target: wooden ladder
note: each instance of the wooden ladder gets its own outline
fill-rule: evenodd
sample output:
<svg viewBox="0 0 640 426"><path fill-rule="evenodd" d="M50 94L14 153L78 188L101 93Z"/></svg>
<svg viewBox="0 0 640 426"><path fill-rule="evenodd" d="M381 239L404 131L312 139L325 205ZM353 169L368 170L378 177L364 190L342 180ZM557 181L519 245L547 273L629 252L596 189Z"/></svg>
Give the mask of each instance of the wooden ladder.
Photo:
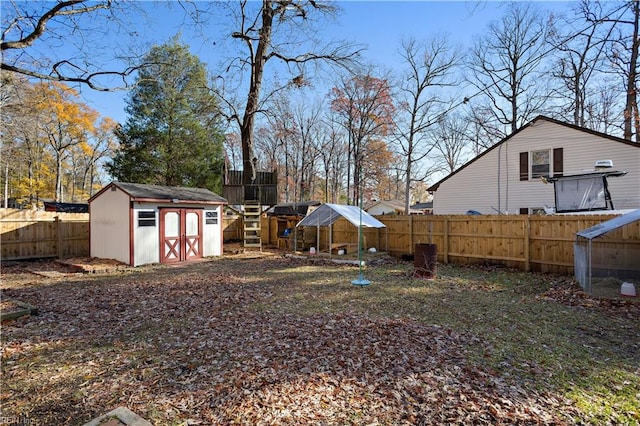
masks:
<svg viewBox="0 0 640 426"><path fill-rule="evenodd" d="M261 242L261 216L262 210L260 204L245 204L244 209L244 248L258 248L262 251Z"/></svg>

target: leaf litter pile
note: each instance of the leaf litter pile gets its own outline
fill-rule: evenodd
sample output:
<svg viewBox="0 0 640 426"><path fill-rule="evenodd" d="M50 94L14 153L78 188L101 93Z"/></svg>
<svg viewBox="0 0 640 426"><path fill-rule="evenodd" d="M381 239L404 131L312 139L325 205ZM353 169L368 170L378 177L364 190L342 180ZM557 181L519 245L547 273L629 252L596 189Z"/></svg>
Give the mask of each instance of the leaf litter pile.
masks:
<svg viewBox="0 0 640 426"><path fill-rule="evenodd" d="M536 294L516 294L510 284L490 282L491 271L462 270L480 277L472 281L450 269L434 282L410 278L406 266L389 265L370 271L374 279L370 287L362 289L349 285L358 270L345 265L311 265L303 260L276 258L224 258L177 268L159 267L114 274L52 278L25 275L24 271L3 269L3 298L11 297L39 306L40 315L3 323L2 332L2 416L24 416L36 424L80 424L123 405L155 424L558 424L612 422L622 419L639 421L637 405L619 404L624 413L607 414L604 408L589 415L551 377L574 374L569 364L560 373L553 357L541 358L540 353L529 354L514 337L500 330L520 317L492 324L508 304L517 312L552 305L549 315L569 315L574 308L565 303L567 289L545 287ZM638 371L629 366L638 365L638 308L633 304L615 304L614 320L631 328L626 342L617 345L623 385ZM609 348L601 354L590 346L578 348L593 364L594 356L610 359ZM628 382L632 398L640 395L639 382ZM590 311L579 305L580 315L596 316L612 312ZM585 343L601 338L590 332ZM586 374L577 363L575 374ZM624 402L629 389L619 391ZM535 344L546 346L542 336Z"/></svg>

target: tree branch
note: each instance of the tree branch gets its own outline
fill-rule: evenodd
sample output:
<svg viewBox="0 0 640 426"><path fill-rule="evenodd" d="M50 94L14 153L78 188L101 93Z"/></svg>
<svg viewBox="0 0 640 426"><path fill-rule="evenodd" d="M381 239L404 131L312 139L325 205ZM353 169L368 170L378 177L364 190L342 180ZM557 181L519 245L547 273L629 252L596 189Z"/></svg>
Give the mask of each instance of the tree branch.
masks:
<svg viewBox="0 0 640 426"><path fill-rule="evenodd" d="M66 8L70 8L77 4L84 3L85 0L70 0L59 3L42 15L42 16L38 21L33 31L26 36L14 41L3 41L0 45L0 50L3 51L9 49L22 49L30 46L39 38L44 34L48 21L57 16L73 15L91 12L100 9L106 9L110 8L112 0L106 0L106 3L92 6L88 6L78 9L65 10Z"/></svg>
<svg viewBox="0 0 640 426"><path fill-rule="evenodd" d="M59 73L55 69L56 66L63 64L60 62L53 68L56 74L55 76L49 75L3 63L0 65L0 69L28 76L50 81L72 82L85 84L91 88L98 91L110 91L130 88L130 85L128 85L125 78L141 67L130 67L121 72L111 71L96 72L88 74L84 77L67 77ZM125 84L120 87L111 87L109 88L102 86L95 82L95 79L102 76L120 76Z"/></svg>

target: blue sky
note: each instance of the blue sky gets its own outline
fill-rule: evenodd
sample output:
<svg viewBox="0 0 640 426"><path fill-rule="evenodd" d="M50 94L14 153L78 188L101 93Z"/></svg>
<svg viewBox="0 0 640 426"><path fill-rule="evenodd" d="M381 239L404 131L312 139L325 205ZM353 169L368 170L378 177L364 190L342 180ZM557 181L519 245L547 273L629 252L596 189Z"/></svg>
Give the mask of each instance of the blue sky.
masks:
<svg viewBox="0 0 640 426"><path fill-rule="evenodd" d="M404 37L411 36L419 40L441 34L447 35L451 41L464 49L471 45L475 37L484 32L491 21L500 18L505 3L497 1L482 2L462 1L348 1L339 3L342 13L334 23L327 24L323 30L325 38L355 42L366 47L365 58L374 64L388 70L397 69L400 40ZM185 18L180 8L174 6L169 10L150 2L138 4L148 13L148 21L140 26L140 31L146 31L146 39L151 43L163 43L180 31L184 43L189 44L193 53L199 56L202 61L209 64L211 72L215 72L215 63L219 58L213 57L215 49L210 48L212 42L221 33L224 23L214 22L205 30L210 40L204 40L193 35L192 29L182 24ZM127 92L121 91L113 93L95 92L82 88L83 99L93 108L97 110L104 116L108 116L123 123L127 118L124 109ZM567 10L569 2L536 2L536 6L542 11L552 10L563 11Z"/></svg>

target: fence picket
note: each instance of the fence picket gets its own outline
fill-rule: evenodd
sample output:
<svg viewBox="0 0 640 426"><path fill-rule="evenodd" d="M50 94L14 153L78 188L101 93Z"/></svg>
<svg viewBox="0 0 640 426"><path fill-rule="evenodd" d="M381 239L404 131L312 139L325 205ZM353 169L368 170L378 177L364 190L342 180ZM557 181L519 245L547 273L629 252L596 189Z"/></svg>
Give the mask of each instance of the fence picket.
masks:
<svg viewBox="0 0 640 426"><path fill-rule="evenodd" d="M365 229L363 235L368 245L397 256L413 253L415 243L436 243L438 261L445 263L495 263L523 270L563 274L573 274L573 247L576 232L610 219L612 215L570 215L562 216L514 215L456 216L427 215L423 216L377 216L386 225L385 229ZM23 210L0 209L1 255L3 260L51 257L89 256L89 214L81 213L36 212ZM357 229L343 218L334 223L330 237L328 228L320 229L320 251L328 252L329 242L357 247L358 237ZM620 246L619 256L625 256L625 252L640 250L640 223L613 232L607 236L607 244ZM263 216L263 245L278 246L278 238L282 239L277 217ZM241 239L242 217L224 217L224 241ZM316 228L307 228L303 234L298 232L298 248L304 250L317 244Z"/></svg>

